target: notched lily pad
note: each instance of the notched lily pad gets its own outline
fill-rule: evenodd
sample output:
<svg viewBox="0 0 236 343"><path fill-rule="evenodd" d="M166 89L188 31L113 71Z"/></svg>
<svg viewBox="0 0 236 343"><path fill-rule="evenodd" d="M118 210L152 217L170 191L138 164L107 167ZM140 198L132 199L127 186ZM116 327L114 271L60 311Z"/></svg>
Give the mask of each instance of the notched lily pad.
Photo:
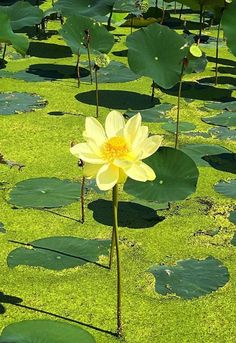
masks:
<svg viewBox="0 0 236 343"><path fill-rule="evenodd" d="M194 130L196 127L195 125L189 122L179 122L179 132L188 131ZM176 133L176 130L177 126L175 122L171 122L169 123L164 123L166 124L162 125L162 128L169 132L174 133Z"/></svg>
<svg viewBox="0 0 236 343"><path fill-rule="evenodd" d="M211 257L209 257L204 260L191 259L178 261L176 265L172 266L161 265L152 266L149 270L154 276L156 280L155 289L157 293L164 295L171 294L175 294L180 297L186 299L191 299L206 295L211 293L219 288L224 286L229 280L229 273L227 268L223 265L221 261Z"/></svg>
<svg viewBox="0 0 236 343"><path fill-rule="evenodd" d="M27 93L23 92L22 93L18 92L13 92L11 93L0 93L0 115L7 115L19 113L24 112L29 112L45 107L47 103L47 101L43 99L43 98L36 94Z"/></svg>
<svg viewBox="0 0 236 343"><path fill-rule="evenodd" d="M125 117L130 118L134 116L138 112L140 113L144 122L157 122L155 123L167 122L168 120L168 118L164 116L175 106L173 104L163 103L164 104L159 104L151 108L143 110L138 110L132 111L134 110L129 110L125 112Z"/></svg>
<svg viewBox="0 0 236 343"><path fill-rule="evenodd" d="M61 270L81 266L89 262L93 263L99 261L99 256L108 254L110 244L110 240L89 240L81 238L72 237L68 237L52 237L36 240L32 242L26 247L21 247L14 250L8 255L7 262L9 267L13 268L19 265L42 267L53 270Z"/></svg>
<svg viewBox="0 0 236 343"><path fill-rule="evenodd" d="M11 324L5 328L3 330L0 337L0 343L38 343L73 343L77 342L90 343L95 343L96 341L90 333L83 329L77 326L65 323L60 321L44 320L28 320L15 323Z"/></svg>
<svg viewBox="0 0 236 343"><path fill-rule="evenodd" d="M41 178L34 178L25 180L17 183L10 193L10 198L9 202L14 205L19 207L44 208L55 208L65 206L79 200L81 191L81 183L73 182L69 180L63 180L56 178L49 178L43 177Z"/></svg>
<svg viewBox="0 0 236 343"><path fill-rule="evenodd" d="M226 181L222 180L215 185L214 187L216 192L217 192L227 197L229 197L235 199L236 199L236 179L231 179L233 180Z"/></svg>

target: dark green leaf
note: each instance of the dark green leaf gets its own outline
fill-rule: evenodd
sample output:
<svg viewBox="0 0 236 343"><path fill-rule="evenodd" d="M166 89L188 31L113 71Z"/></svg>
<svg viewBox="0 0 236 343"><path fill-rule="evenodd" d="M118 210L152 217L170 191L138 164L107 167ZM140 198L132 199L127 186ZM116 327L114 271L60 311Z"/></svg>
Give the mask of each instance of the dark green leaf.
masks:
<svg viewBox="0 0 236 343"><path fill-rule="evenodd" d="M91 52L95 52L108 53L111 49L114 43L114 39L112 34L108 32L102 24L97 22L90 18L77 15L68 18L66 22L62 27L60 33L74 54L78 55L78 53L87 53L86 42L86 32L89 32L90 39L89 40L89 45Z"/></svg>
<svg viewBox="0 0 236 343"><path fill-rule="evenodd" d="M214 168L218 170L227 172L231 173L236 174L236 154L234 153L223 153L221 154L205 156L202 158L206 161Z"/></svg>
<svg viewBox="0 0 236 343"><path fill-rule="evenodd" d="M235 112L226 111L221 114L216 116L204 118L202 118L203 121L209 124L223 126L229 127L232 126L236 126L236 112Z"/></svg>
<svg viewBox="0 0 236 343"><path fill-rule="evenodd" d="M230 213L229 220L236 225L236 211L234 211Z"/></svg>
<svg viewBox="0 0 236 343"><path fill-rule="evenodd" d="M9 202L14 205L20 207L47 208L52 208L61 207L72 203L80 199L81 187L81 183L74 182L67 180L61 180L57 178L49 178L43 177L41 178L34 178L25 180L17 183L10 193L10 198Z"/></svg>
<svg viewBox="0 0 236 343"><path fill-rule="evenodd" d="M219 288L224 286L229 280L229 273L226 267L222 263L222 262L212 257L209 257L204 260L193 259L178 261L175 266L160 265L152 266L149 270L155 277L156 281L155 290L160 294L164 295L171 294L175 294L180 297L186 299L191 299L206 295L211 293Z"/></svg>
<svg viewBox="0 0 236 343"><path fill-rule="evenodd" d="M180 200L183 200L191 194L195 192L199 173L197 168L193 160L189 156L182 152L182 151L167 147L162 147L157 152L144 161L155 171L157 177L154 181L140 182L128 179L124 186L124 190L128 193L140 199L162 203Z"/></svg>
<svg viewBox="0 0 236 343"><path fill-rule="evenodd" d="M229 3L228 5L224 11L222 18L222 26L226 40L228 46L232 53L236 56L236 41L235 37L236 27L236 23L235 19L236 15L236 1L232 1L230 5Z"/></svg>
<svg viewBox="0 0 236 343"><path fill-rule="evenodd" d="M131 70L132 70L139 75L143 76L147 76L154 80L158 85L166 89L171 88L180 81L181 69L182 62L187 53L189 48L185 39L174 31L165 26L155 23L134 33L127 38L128 54L128 60Z"/></svg>
<svg viewBox="0 0 236 343"><path fill-rule="evenodd" d="M229 128L225 127L214 127L216 128L212 128L208 131L213 137L214 135L217 139L224 140L229 140L236 141L236 130L230 130Z"/></svg>
<svg viewBox="0 0 236 343"><path fill-rule="evenodd" d="M236 199L236 180L232 180L226 181L221 180L220 182L215 185L215 191L227 197L229 197L235 199Z"/></svg>

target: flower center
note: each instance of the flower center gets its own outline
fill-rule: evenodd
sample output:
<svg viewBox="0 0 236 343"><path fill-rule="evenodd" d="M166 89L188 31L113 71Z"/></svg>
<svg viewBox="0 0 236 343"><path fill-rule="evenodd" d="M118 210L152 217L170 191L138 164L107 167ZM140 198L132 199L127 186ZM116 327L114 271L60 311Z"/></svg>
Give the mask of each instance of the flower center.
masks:
<svg viewBox="0 0 236 343"><path fill-rule="evenodd" d="M123 137L119 136L117 136L109 139L104 145L103 153L104 151L104 157L109 160L112 160L117 158L121 158L125 156L129 151L126 141Z"/></svg>

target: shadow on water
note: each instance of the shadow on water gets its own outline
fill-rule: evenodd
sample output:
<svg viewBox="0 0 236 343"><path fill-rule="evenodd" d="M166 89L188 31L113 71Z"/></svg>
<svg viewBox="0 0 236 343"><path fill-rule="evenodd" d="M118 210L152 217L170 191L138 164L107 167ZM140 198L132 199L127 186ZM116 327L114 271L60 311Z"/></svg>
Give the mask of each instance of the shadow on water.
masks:
<svg viewBox="0 0 236 343"><path fill-rule="evenodd" d="M133 229L143 229L152 227L158 223L163 221L165 218L157 215L156 211L151 208L137 203L131 202L124 202L119 202L118 214L119 227L127 227ZM112 202L107 200L99 199L89 203L88 208L93 211L93 216L96 221L103 224L103 225L112 226L113 222L112 209Z"/></svg>
<svg viewBox="0 0 236 343"><path fill-rule="evenodd" d="M158 99L151 100L151 96L130 91L114 90L99 90L99 105L103 107L115 109L128 110L126 109L139 110L146 109L150 108L159 103ZM75 97L80 102L96 106L96 93L93 89L92 91L85 92L77 94Z"/></svg>

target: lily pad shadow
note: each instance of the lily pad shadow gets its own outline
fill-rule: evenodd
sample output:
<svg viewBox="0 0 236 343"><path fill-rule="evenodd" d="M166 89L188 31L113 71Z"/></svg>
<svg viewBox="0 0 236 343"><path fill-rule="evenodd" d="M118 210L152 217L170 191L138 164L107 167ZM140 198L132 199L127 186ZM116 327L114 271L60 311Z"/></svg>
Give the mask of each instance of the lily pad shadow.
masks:
<svg viewBox="0 0 236 343"><path fill-rule="evenodd" d="M18 304L22 302L23 300L20 298L13 296L7 295L2 292L0 292L0 314L4 314L6 311L5 307L1 304Z"/></svg>
<svg viewBox="0 0 236 343"><path fill-rule="evenodd" d="M50 58L55 59L68 57L72 57L72 52L70 48L66 46L62 45L55 44L43 42L30 42L29 48L27 53L28 55L37 57L42 58Z"/></svg>
<svg viewBox="0 0 236 343"><path fill-rule="evenodd" d="M133 229L141 229L148 228L152 227L158 223L163 221L166 218L157 215L155 210L149 207L138 204L139 203L121 201L120 203L119 201L118 216L119 227L127 227ZM93 216L96 221L104 225L111 226L113 225L112 202L107 200L99 199L89 203L88 208L93 211Z"/></svg>
<svg viewBox="0 0 236 343"><path fill-rule="evenodd" d="M185 81L184 80L182 91L182 95L180 95L184 98L188 98L201 100L218 101L231 101L236 100L236 99L232 97L232 90L213 87L213 86L201 84L197 82ZM179 83L172 88L170 89L165 89L161 88L162 92L163 92L170 95L177 96L178 96Z"/></svg>
<svg viewBox="0 0 236 343"><path fill-rule="evenodd" d="M218 84L230 84L236 86L236 79L235 77L223 76L219 76L217 80L218 80ZM197 81L202 84L209 85L211 86L215 84L215 77L208 77L200 79Z"/></svg>
<svg viewBox="0 0 236 343"><path fill-rule="evenodd" d="M236 174L236 153L222 153L220 154L213 155L209 155L202 157L205 161L206 161L215 169L222 171L231 173Z"/></svg>
<svg viewBox="0 0 236 343"><path fill-rule="evenodd" d="M158 99L151 100L151 96L146 95L144 94L140 94L135 92L118 90L99 90L99 105L107 108L127 110L127 109L138 110L146 109L150 108L159 103ZM96 95L95 91L89 91L87 92L79 93L74 97L79 101L91 105L96 105Z"/></svg>

